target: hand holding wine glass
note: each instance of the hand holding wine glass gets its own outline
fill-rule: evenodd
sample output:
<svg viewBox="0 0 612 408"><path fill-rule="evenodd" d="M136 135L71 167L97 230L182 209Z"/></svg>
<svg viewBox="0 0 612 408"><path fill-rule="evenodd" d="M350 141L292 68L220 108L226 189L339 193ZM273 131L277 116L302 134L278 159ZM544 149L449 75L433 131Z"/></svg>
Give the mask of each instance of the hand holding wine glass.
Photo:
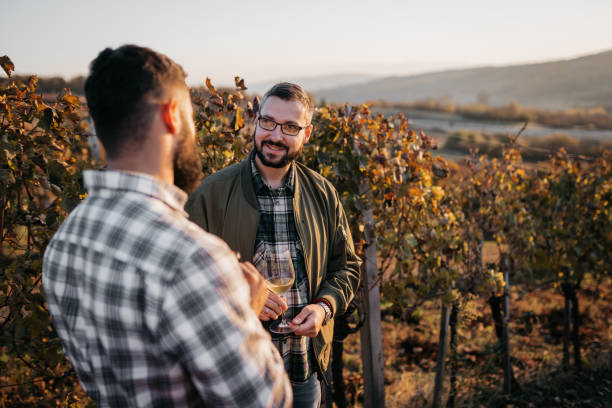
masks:
<svg viewBox="0 0 612 408"><path fill-rule="evenodd" d="M263 254L263 258L258 264L258 268L264 278L269 289L274 293L280 296L284 295L292 286L295 280L295 272L291 256L289 250L274 250L266 249ZM280 310L282 317L281 321L273 323L270 327L270 331L276 333L289 333L293 331L281 310ZM277 309L275 312L279 312Z"/></svg>
<svg viewBox="0 0 612 408"><path fill-rule="evenodd" d="M261 313L268 297L268 291L264 280L256 268L249 262L241 262L240 265L241 269L249 287L251 298L250 306L257 315Z"/></svg>

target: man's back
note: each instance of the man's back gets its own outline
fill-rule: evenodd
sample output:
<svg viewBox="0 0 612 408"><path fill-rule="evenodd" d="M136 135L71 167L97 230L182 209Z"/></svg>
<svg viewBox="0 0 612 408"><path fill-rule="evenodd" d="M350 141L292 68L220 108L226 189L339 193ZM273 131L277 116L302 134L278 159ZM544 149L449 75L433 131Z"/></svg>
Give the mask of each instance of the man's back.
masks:
<svg viewBox="0 0 612 408"><path fill-rule="evenodd" d="M86 391L102 406L201 406L204 402L213 406L249 406L284 405L288 387L282 363L267 334L248 305L249 291L234 256L222 241L204 232L186 219L182 209L186 196L182 191L143 175L118 172L85 172L85 181L90 194L62 225L47 248L43 273L43 282L54 324L64 344L64 350L71 361Z"/></svg>

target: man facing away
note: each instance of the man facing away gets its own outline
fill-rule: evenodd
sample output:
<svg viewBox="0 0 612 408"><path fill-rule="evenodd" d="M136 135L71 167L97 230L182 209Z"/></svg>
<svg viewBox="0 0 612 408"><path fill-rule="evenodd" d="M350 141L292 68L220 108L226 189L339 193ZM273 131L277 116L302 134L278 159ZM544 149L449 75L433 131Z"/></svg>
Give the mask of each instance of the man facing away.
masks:
<svg viewBox="0 0 612 408"><path fill-rule="evenodd" d="M186 191L191 191L201 179L201 165L196 149L191 103L183 69L167 57L146 48L127 45L114 50L107 48L92 62L85 86L86 96L97 134L106 150L108 170L83 172L88 196L65 220L49 244L44 256L43 283L51 315L66 354L86 391L100 407L170 407L211 406L252 407L287 406L291 404L291 391L281 358L257 318L266 297L261 279L252 265L240 264L225 243L187 220L183 207L187 199Z"/></svg>
<svg viewBox="0 0 612 408"><path fill-rule="evenodd" d="M355 253L347 220L336 190L326 179L294 160L311 136L313 105L311 98L300 86L289 83L280 83L271 88L263 97L258 116L255 120L254 149L244 161L209 176L189 198L186 207L191 219L208 231L219 236L247 260L265 258L264 254L281 250L290 252L297 278L285 299L271 292L259 318L265 323L277 319L286 309L294 332L288 336L273 335L273 341L281 353L293 387L295 407L315 407L320 405L320 384L316 374L322 379L328 363L333 332L333 316L344 313L358 286L360 261Z"/></svg>

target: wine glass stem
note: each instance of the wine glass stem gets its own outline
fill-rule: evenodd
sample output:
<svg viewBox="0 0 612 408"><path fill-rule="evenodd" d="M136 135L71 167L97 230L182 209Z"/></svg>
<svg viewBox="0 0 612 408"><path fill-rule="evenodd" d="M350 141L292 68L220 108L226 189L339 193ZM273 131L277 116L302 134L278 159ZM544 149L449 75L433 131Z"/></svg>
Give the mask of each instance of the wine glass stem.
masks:
<svg viewBox="0 0 612 408"><path fill-rule="evenodd" d="M279 326L284 327L289 327L288 322L286 318L286 314L289 309L286 309L288 310L282 312L281 315L281 321L279 324ZM283 296L285 295L284 293Z"/></svg>

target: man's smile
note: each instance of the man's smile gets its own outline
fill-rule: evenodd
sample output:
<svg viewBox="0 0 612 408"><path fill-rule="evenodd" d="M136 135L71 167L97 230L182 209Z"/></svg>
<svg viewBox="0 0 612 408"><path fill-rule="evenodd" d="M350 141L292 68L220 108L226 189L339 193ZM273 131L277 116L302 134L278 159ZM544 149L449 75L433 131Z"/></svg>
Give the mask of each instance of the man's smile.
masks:
<svg viewBox="0 0 612 408"><path fill-rule="evenodd" d="M264 148L268 148L270 150L274 152L277 152L288 151L288 147L281 144L276 143L272 142L263 142L262 144Z"/></svg>

